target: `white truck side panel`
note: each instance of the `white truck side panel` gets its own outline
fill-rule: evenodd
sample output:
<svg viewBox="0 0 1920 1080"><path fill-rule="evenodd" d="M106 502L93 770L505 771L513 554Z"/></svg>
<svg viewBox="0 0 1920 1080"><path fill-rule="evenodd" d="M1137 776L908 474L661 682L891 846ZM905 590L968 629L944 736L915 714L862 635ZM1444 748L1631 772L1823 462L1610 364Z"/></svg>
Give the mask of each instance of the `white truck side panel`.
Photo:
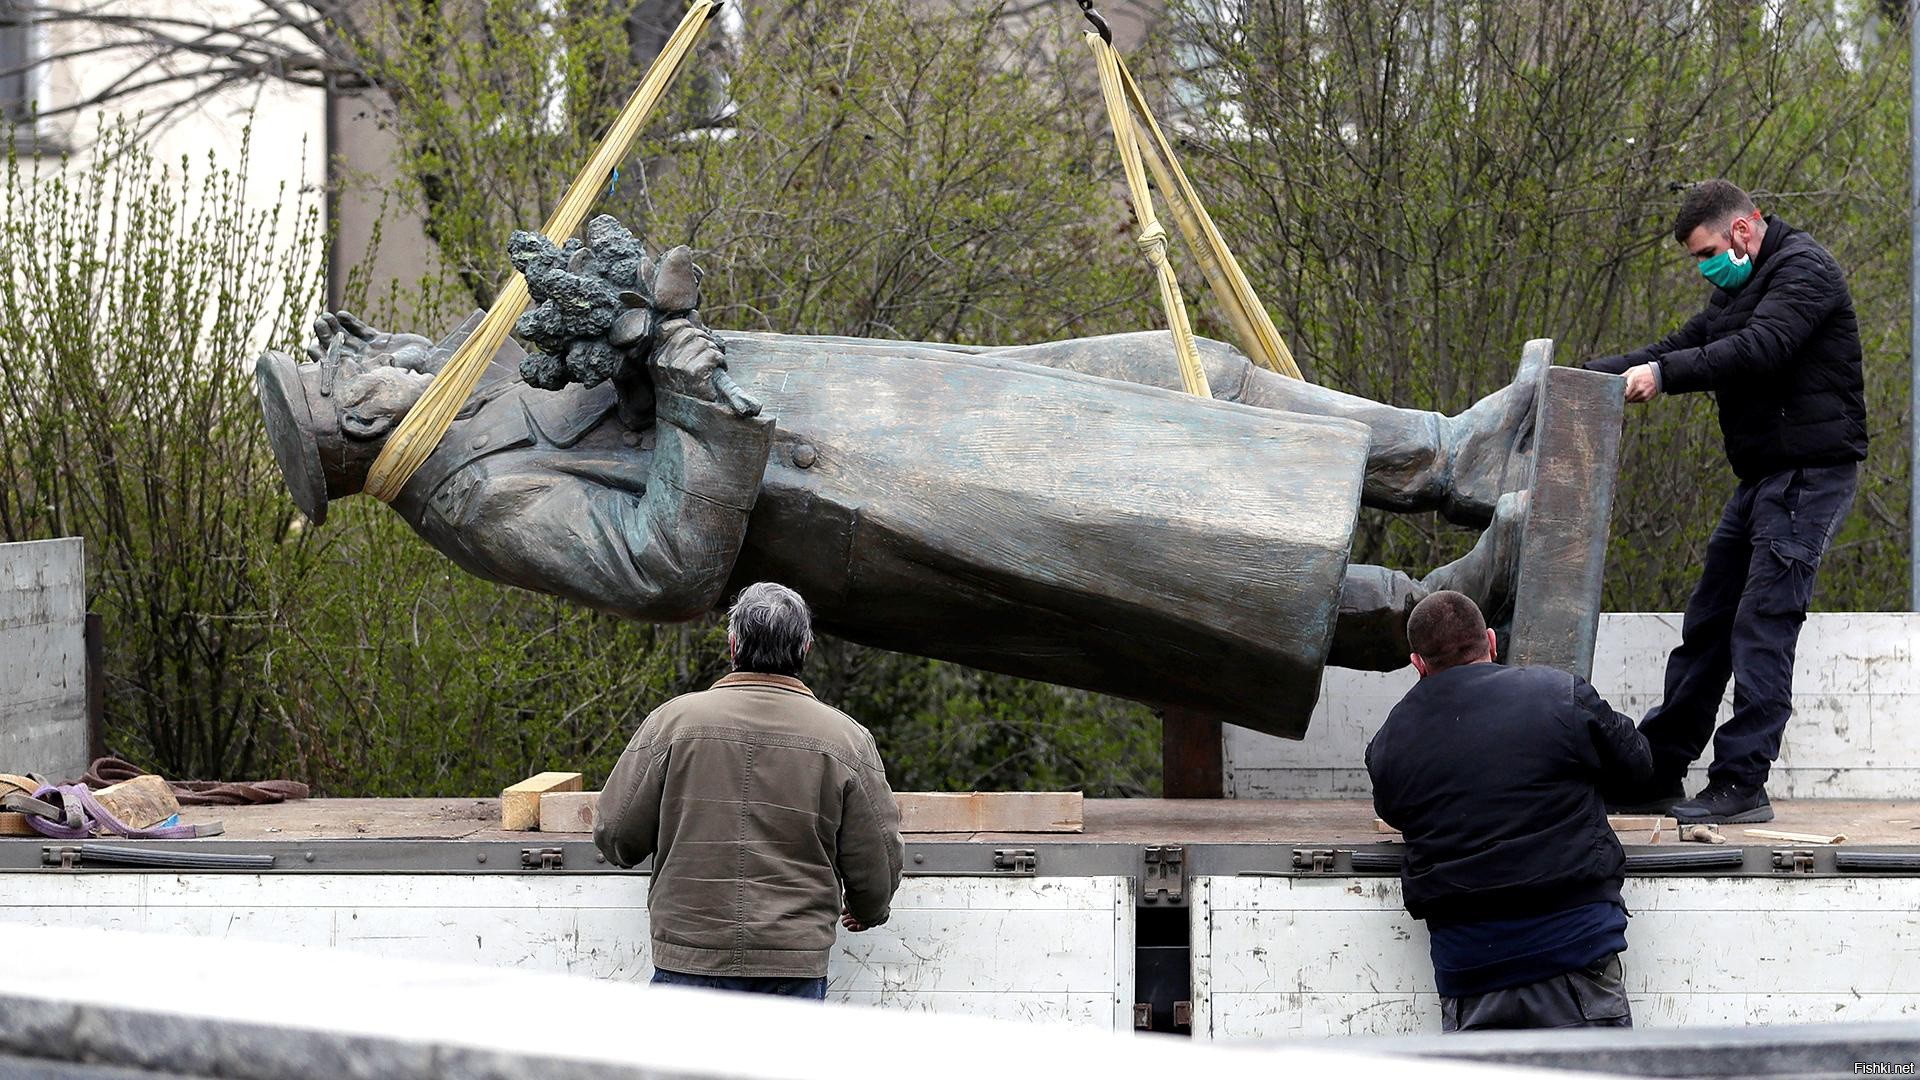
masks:
<svg viewBox="0 0 1920 1080"><path fill-rule="evenodd" d="M1628 878L1624 899L1633 913L1623 962L1637 1026L1898 1020L1920 1014L1920 878L1796 878ZM1395 878L1197 878L1193 903L1195 1034L1224 1039L1431 1033L1440 1028L1425 925L1406 916Z"/></svg>
<svg viewBox="0 0 1920 1080"><path fill-rule="evenodd" d="M0 890L0 921L41 926L94 927L349 949L408 959L564 972L625 981L649 979L646 899L648 879L641 875L154 874L7 874ZM842 931L830 961L829 997L895 1008L1130 1029L1133 992L1133 903L1128 879L1114 877L1012 879L918 878L904 882L888 925L856 935Z"/></svg>
<svg viewBox="0 0 1920 1080"><path fill-rule="evenodd" d="M1773 798L1907 799L1920 787L1920 637L1920 617L1910 613L1816 613L1809 616L1799 640L1794 673L1794 713L1767 786ZM1289 741L1229 726L1224 735L1227 794L1243 798L1368 798L1372 790L1364 765L1364 748L1387 714L1416 680L1410 667L1384 674L1330 669L1304 741ZM1600 616L1592 683L1615 708L1638 719L1661 700L1667 653L1679 642L1679 614L1621 613ZM1711 750L1688 777L1689 792L1703 785ZM1729 685L1718 719L1730 716L1732 689Z"/></svg>

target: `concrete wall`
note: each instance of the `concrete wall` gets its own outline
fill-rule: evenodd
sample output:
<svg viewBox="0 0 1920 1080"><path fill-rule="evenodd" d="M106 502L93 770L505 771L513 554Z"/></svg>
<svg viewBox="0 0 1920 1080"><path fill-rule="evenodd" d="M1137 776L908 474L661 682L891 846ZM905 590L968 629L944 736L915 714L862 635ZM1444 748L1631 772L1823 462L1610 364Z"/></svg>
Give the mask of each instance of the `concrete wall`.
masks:
<svg viewBox="0 0 1920 1080"><path fill-rule="evenodd" d="M1900 799L1920 793L1920 670L1913 661L1920 650L1920 617L1903 613L1826 613L1810 615L1801 637L1795 672L1795 711L1768 789L1776 798ZM1389 710L1415 681L1411 667L1387 675L1330 669L1306 739L1296 743L1229 727L1225 736L1227 793L1248 798L1316 798L1365 797L1372 794L1363 763L1364 747ZM1593 684L1618 709L1638 719L1661 700L1666 654L1680 640L1678 614L1603 614L1594 664ZM1712 750L1689 778L1690 789L1702 782ZM1731 686L1720 719L1730 714Z"/></svg>
<svg viewBox="0 0 1920 1080"><path fill-rule="evenodd" d="M334 165L332 223L336 233L328 263L327 305L331 310L344 306L348 273L363 275L367 282L366 295L378 300L397 288L402 292L419 287L422 279L437 271L437 249L424 230L424 209L412 199L409 186L384 179L393 173L398 146L389 116L393 105L383 92L335 94L325 105ZM439 328L410 325L411 311L396 315L404 328L431 335ZM503 246L499 266L506 266Z"/></svg>
<svg viewBox="0 0 1920 1080"><path fill-rule="evenodd" d="M51 778L67 778L85 770L89 748L84 643L85 596L84 543L78 537L34 542L0 544L0 772L41 774Z"/></svg>

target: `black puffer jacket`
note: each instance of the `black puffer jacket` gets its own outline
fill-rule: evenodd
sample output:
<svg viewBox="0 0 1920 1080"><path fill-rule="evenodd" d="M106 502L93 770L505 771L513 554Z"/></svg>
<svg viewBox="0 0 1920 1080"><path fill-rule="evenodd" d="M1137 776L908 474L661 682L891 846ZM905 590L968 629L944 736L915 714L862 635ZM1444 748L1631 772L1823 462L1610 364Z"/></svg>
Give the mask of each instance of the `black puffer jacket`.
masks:
<svg viewBox="0 0 1920 1080"><path fill-rule="evenodd" d="M1632 353L1590 361L1586 368L1615 374L1658 360L1663 393L1714 392L1728 459L1740 479L1751 480L1798 467L1841 464L1863 460L1867 451L1862 355L1856 317L1844 275L1830 253L1808 235L1770 215L1751 278L1735 293L1716 289L1706 308L1664 340Z"/></svg>
<svg viewBox="0 0 1920 1080"><path fill-rule="evenodd" d="M1614 711L1587 682L1555 669L1479 663L1452 668L1422 679L1391 712L1365 752L1377 814L1404 834L1407 849L1402 871L1404 902L1412 917L1467 921L1531 917L1600 901L1619 902L1625 855L1608 822L1602 792L1626 790L1647 780L1653 769L1651 751L1631 719Z"/></svg>

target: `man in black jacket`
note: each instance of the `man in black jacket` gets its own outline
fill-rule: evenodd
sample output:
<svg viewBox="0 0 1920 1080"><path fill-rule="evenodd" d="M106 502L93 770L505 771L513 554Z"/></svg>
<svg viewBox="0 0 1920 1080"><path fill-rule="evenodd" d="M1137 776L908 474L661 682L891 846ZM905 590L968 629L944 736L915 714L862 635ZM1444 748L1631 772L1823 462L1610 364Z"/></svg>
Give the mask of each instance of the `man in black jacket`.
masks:
<svg viewBox="0 0 1920 1080"><path fill-rule="evenodd" d="M1654 752L1655 776L1643 789L1621 795L1622 808L1669 813L1684 822L1764 822L1774 817L1764 786L1790 714L1794 655L1819 563L1851 505L1867 447L1861 347L1845 276L1826 248L1774 216L1762 216L1744 191L1722 179L1695 186L1684 199L1672 232L1716 289L1705 309L1668 337L1636 352L1588 362L1588 369L1626 375L1628 401L1648 401L1662 393L1714 392L1726 451L1739 483L1707 545L1699 582L1687 606L1680 644L1669 657L1663 702L1640 725ZM1696 798L1684 800L1683 775L1712 739L1716 748L1706 787ZM1730 675L1735 685L1733 714L1715 734L1716 715Z"/></svg>
<svg viewBox="0 0 1920 1080"><path fill-rule="evenodd" d="M1427 921L1444 1030L1632 1025L1618 954L1625 949L1624 852L1608 824L1601 786L1644 782L1653 767L1646 740L1584 681L1550 667L1511 668L1492 663L1496 643L1476 605L1460 592L1441 591L1422 600L1408 617L1408 635L1420 681L1392 711L1365 754L1379 816L1404 834L1403 899L1411 916Z"/></svg>

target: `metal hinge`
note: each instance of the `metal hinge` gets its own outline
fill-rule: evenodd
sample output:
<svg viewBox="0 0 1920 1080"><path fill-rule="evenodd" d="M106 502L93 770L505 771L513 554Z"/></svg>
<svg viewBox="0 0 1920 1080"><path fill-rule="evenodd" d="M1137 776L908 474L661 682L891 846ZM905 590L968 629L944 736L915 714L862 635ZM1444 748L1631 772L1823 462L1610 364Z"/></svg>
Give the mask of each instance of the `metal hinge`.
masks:
<svg viewBox="0 0 1920 1080"><path fill-rule="evenodd" d="M1332 849L1294 849L1292 853L1293 869L1315 873L1330 873L1334 872L1336 851Z"/></svg>
<svg viewBox="0 0 1920 1080"><path fill-rule="evenodd" d="M564 849L557 847L546 848L527 848L521 850L521 861L523 868L529 869L552 870L564 868Z"/></svg>
<svg viewBox="0 0 1920 1080"><path fill-rule="evenodd" d="M1787 872L1810 874L1816 872L1814 853L1804 850L1775 850L1772 854L1772 864L1774 869Z"/></svg>
<svg viewBox="0 0 1920 1080"><path fill-rule="evenodd" d="M47 846L42 849L43 866L56 867L63 870L77 870L81 855L81 849L76 846L63 846L59 847Z"/></svg>
<svg viewBox="0 0 1920 1080"><path fill-rule="evenodd" d="M1036 850L1031 848L1023 849L998 849L994 850L993 868L998 871L1010 874L1031 876L1037 873L1038 862Z"/></svg>
<svg viewBox="0 0 1920 1080"><path fill-rule="evenodd" d="M1136 1030L1145 1031L1152 1031L1152 1006L1150 1002L1136 1002L1133 1008L1133 1025Z"/></svg>
<svg viewBox="0 0 1920 1080"><path fill-rule="evenodd" d="M1140 886L1140 902L1144 904L1165 903L1176 906L1184 901L1185 872L1183 847L1178 845L1153 845L1144 848L1144 866Z"/></svg>

